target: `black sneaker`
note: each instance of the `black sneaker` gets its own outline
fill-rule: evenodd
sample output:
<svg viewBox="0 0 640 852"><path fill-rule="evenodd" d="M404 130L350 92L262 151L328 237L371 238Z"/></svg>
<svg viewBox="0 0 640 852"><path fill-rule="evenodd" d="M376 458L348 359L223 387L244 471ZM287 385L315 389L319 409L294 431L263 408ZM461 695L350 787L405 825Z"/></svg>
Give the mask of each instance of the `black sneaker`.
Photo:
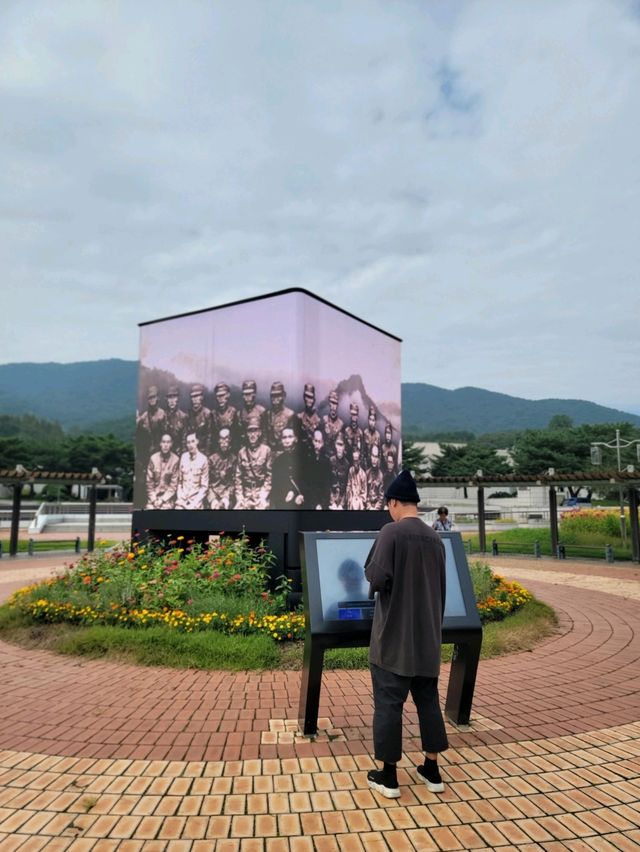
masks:
<svg viewBox="0 0 640 852"><path fill-rule="evenodd" d="M440 792L444 792L444 784L441 777L438 766L437 761L433 760L425 760L425 764L421 766L417 766L417 771L424 781L429 791L435 793Z"/></svg>
<svg viewBox="0 0 640 852"><path fill-rule="evenodd" d="M397 780L391 779L384 773L384 770L370 770L367 775L368 784L370 788L378 792L387 798L396 798L400 797L400 791Z"/></svg>

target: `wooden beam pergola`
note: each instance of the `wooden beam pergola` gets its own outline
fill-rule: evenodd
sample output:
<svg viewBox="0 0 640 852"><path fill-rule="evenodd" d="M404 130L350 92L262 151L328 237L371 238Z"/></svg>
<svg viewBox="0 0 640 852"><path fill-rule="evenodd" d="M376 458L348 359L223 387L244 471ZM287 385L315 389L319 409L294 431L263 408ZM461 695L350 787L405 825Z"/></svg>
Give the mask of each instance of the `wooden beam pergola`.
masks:
<svg viewBox="0 0 640 852"><path fill-rule="evenodd" d="M91 485L90 496L89 524L88 537L88 550L93 551L95 544L96 507L96 485L105 482L103 475L95 468L89 473L44 471L40 470L29 470L20 464L12 469L0 469L0 483L11 488L13 493L9 556L16 556L18 551L19 526L22 491L24 485L57 483L62 484L87 484Z"/></svg>
<svg viewBox="0 0 640 852"><path fill-rule="evenodd" d="M486 523L484 503L485 487L548 487L550 514L552 554L557 555L559 541L556 487L583 487L592 488L615 487L622 488L626 493L630 509L632 556L633 562L640 562L640 524L638 515L640 483L640 471L594 470L563 473L556 473L552 468L542 473L532 474L499 474L483 476L479 473L468 476L432 476L428 475L417 482L419 488L433 488L447 486L461 488L477 487L478 503L479 537L481 551L486 553Z"/></svg>

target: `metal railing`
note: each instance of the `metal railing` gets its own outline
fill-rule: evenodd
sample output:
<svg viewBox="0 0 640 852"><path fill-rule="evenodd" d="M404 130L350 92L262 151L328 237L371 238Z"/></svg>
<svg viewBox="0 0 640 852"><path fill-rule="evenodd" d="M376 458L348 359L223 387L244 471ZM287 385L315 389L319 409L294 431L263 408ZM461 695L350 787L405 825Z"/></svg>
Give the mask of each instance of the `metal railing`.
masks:
<svg viewBox="0 0 640 852"><path fill-rule="evenodd" d="M555 558L564 559L572 557L593 558L597 559L604 558L606 562L612 563L616 560L613 547L610 543L603 546L593 545L581 545L558 543L555 554ZM504 554L517 554L528 555L528 552L522 542L497 541L493 539L491 545L491 556L497 556ZM536 558L542 558L542 548L540 542L536 540L532 546L532 555ZM471 539L467 539L469 553L471 553Z"/></svg>

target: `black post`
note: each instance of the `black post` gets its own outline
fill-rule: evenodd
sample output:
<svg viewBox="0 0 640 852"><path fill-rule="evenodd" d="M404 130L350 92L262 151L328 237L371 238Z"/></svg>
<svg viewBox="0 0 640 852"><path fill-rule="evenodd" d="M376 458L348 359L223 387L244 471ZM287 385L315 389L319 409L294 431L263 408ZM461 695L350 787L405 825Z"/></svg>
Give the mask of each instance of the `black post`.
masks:
<svg viewBox="0 0 640 852"><path fill-rule="evenodd" d="M636 562L640 562L640 527L638 514L639 496L638 488L630 487L628 493L630 516L631 539L632 549L632 561Z"/></svg>
<svg viewBox="0 0 640 852"><path fill-rule="evenodd" d="M89 519L88 534L87 549L90 553L94 550L95 544L96 512L97 490L95 484L92 484L90 489L89 512Z"/></svg>
<svg viewBox="0 0 640 852"><path fill-rule="evenodd" d="M478 486L477 491L478 520L479 524L479 548L482 553L486 553L486 525L485 516L484 493L484 486Z"/></svg>
<svg viewBox="0 0 640 852"><path fill-rule="evenodd" d="M469 635L464 643L454 645L449 681L445 705L445 715L454 723L460 725L469 725L471 709L482 642L482 632L478 630L478 634Z"/></svg>
<svg viewBox="0 0 640 852"><path fill-rule="evenodd" d="M557 507L557 497L555 487L551 486L549 490L550 530L551 538L551 549L552 555L556 558L558 558L558 545L559 541Z"/></svg>
<svg viewBox="0 0 640 852"><path fill-rule="evenodd" d="M324 643L320 637L313 637L308 631L305 638L298 717L300 730L306 735L316 735L317 729L318 713L322 676L324 653L325 648Z"/></svg>
<svg viewBox="0 0 640 852"><path fill-rule="evenodd" d="M13 495L10 539L9 556L17 556L18 548L19 528L22 490L22 483L13 485Z"/></svg>

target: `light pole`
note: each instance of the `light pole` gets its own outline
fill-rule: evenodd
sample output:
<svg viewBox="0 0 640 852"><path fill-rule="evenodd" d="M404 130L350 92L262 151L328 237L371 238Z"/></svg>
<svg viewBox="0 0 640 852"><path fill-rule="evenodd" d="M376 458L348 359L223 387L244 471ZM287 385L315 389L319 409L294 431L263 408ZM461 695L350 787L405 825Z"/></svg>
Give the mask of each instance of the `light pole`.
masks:
<svg viewBox="0 0 640 852"><path fill-rule="evenodd" d="M615 449L617 454L617 469L619 473L622 470L621 457L621 450L631 446L636 445L637 451L637 457L640 462L640 439L636 439L628 440L620 438L620 430L616 428L616 436L615 441L605 442L591 442L591 464L598 465L602 463L602 454L601 447ZM624 507L624 499L622 486L619 486L620 518L622 544L626 545L626 525Z"/></svg>

